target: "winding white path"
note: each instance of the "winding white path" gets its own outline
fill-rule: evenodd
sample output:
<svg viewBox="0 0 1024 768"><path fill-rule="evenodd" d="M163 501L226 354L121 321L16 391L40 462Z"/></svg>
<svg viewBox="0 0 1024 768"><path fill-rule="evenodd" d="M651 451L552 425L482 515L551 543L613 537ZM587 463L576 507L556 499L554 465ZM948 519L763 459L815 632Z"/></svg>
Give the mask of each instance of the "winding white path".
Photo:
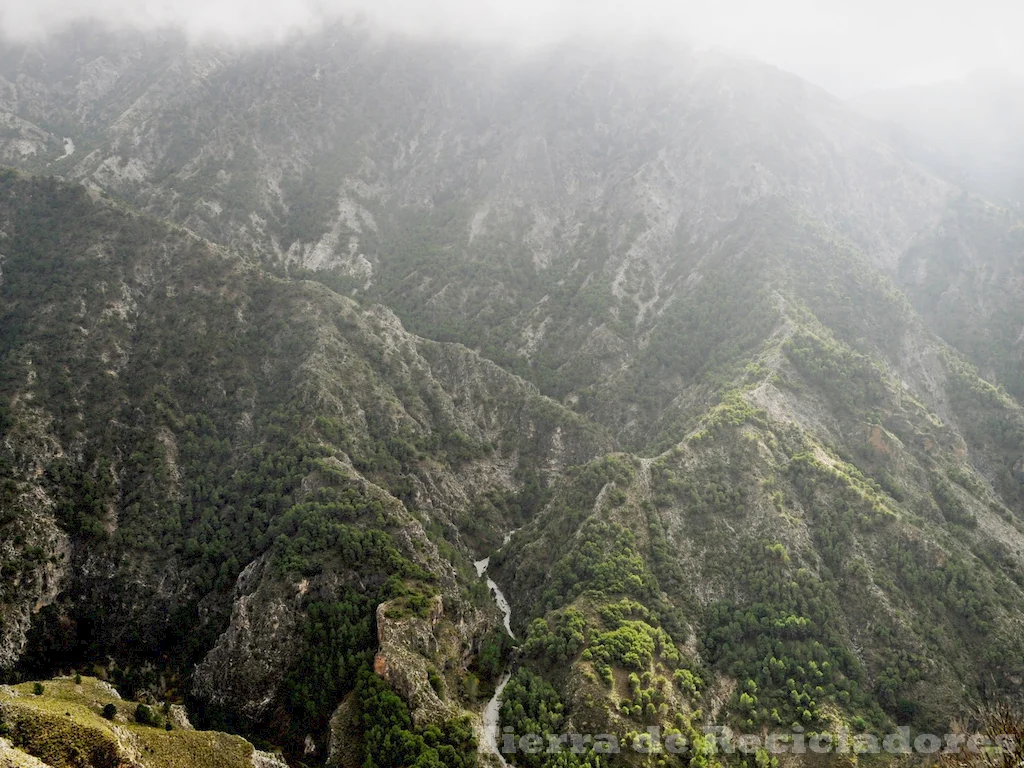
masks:
<svg viewBox="0 0 1024 768"><path fill-rule="evenodd" d="M500 679L493 695L487 704L483 713L481 733L482 738L478 738L480 749L495 756L500 764L506 768L509 767L499 748L500 713L503 692L511 677L511 670L506 670ZM510 637L515 638L511 628L511 606L498 585L488 577L487 584L496 603L503 614L505 628ZM490 556L474 563L479 577L485 577L489 565ZM512 535L510 532L504 539L503 546L508 543Z"/></svg>
<svg viewBox="0 0 1024 768"><path fill-rule="evenodd" d="M511 606L498 585L493 580L488 577L487 584L497 605L503 614L504 620L504 626L509 636L515 639L515 636L511 628ZM474 563L477 570L478 576L483 577L486 573L489 563L489 557Z"/></svg>

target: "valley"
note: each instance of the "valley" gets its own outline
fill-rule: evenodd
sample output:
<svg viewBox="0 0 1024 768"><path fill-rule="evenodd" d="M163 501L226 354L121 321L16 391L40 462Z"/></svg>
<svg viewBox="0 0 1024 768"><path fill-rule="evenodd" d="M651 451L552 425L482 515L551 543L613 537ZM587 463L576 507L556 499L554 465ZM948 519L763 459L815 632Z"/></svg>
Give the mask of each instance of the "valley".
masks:
<svg viewBox="0 0 1024 768"><path fill-rule="evenodd" d="M67 705L69 728L119 764L458 768L491 765L543 768L790 766L814 761L716 751L707 730L722 725L737 733L938 733L979 726L978 711L1020 698L1024 667L1024 231L1018 205L959 182L830 93L776 68L716 51L652 44L603 49L583 39L516 57L484 46L405 38L339 22L271 46L219 46L177 33L82 24L40 41L5 43L0 51L0 446L0 682L0 765L96 766L29 735L28 715ZM508 726L518 739L613 733L625 744L652 730L687 740L683 754L499 753L495 739ZM188 713L193 728L166 730L101 717L115 699ZM179 759L167 745L200 741L213 753ZM849 763L894 764L887 756L861 756Z"/></svg>
<svg viewBox="0 0 1024 768"><path fill-rule="evenodd" d="M502 703L502 695L511 677L511 671L503 671L495 687L494 694L488 701L483 711L481 729L477 740L485 751L495 756L501 766L508 766L499 749L500 721L500 711ZM504 627L510 638L516 640L511 628L511 609L506 598L496 583L487 577L487 585L493 596L497 606L502 613ZM485 579L490 557L473 562L479 577ZM502 545L508 545L512 534L507 534Z"/></svg>

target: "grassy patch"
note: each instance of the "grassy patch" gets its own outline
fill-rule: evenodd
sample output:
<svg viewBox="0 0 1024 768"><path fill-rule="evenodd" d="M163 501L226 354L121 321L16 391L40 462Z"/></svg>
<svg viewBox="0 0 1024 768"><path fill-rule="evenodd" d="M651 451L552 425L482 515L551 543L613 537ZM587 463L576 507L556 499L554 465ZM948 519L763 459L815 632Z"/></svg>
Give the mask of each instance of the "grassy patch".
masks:
<svg viewBox="0 0 1024 768"><path fill-rule="evenodd" d="M120 700L98 680L83 677L81 686L68 679L47 682L43 695L33 695L33 682L0 690L0 717L10 730L10 738L15 746L56 768L76 768L82 765L116 768L129 759L139 761L149 768L228 768L251 766L254 747L241 738L218 733L187 730L167 731L135 722L136 704ZM114 704L119 712L113 721L105 720L101 713L107 704Z"/></svg>

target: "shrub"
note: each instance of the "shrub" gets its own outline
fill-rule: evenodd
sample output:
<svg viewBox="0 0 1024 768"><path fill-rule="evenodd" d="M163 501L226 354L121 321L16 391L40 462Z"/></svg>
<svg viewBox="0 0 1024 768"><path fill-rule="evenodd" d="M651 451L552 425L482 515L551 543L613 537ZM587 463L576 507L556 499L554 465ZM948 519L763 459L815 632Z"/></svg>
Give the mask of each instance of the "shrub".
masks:
<svg viewBox="0 0 1024 768"><path fill-rule="evenodd" d="M162 726L161 717L149 706L141 703L136 707L135 719L138 724L154 727L158 727Z"/></svg>
<svg viewBox="0 0 1024 768"><path fill-rule="evenodd" d="M438 696L443 696L444 687L442 678L439 672L435 669L432 668L428 670L428 681L432 688Z"/></svg>
<svg viewBox="0 0 1024 768"><path fill-rule="evenodd" d="M107 703L104 707L102 711L102 715L105 719L113 721L117 714L117 709L116 705L112 703Z"/></svg>
<svg viewBox="0 0 1024 768"><path fill-rule="evenodd" d="M42 696L45 691L45 687L41 682L36 682L33 686L33 694L36 696Z"/></svg>

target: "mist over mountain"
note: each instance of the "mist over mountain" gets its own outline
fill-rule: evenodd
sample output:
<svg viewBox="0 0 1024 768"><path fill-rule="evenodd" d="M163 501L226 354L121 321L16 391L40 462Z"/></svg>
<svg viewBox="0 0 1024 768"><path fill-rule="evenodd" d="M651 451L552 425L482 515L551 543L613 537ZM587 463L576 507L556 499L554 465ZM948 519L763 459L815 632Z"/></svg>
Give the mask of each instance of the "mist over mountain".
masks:
<svg viewBox="0 0 1024 768"><path fill-rule="evenodd" d="M704 728L884 734L899 726L942 734L986 705L1019 699L1024 669L1024 233L1020 216L1013 85L876 94L852 104L776 66L668 38L609 44L592 35L518 51L463 36L389 34L367 21L335 21L265 46L190 38L187 30L80 23L44 36L6 40L0 57L0 205L0 671L9 682L61 679L0 689L0 757L59 765L190 765L485 766L648 765L638 752L496 755L489 728L508 727L517 735L680 733L692 746L666 765L772 765L773 755L713 754ZM250 739L192 731L192 723Z"/></svg>
<svg viewBox="0 0 1024 768"><path fill-rule="evenodd" d="M1024 149L1021 138L1024 127L1024 78L991 72L975 74L959 81L910 88L873 91L860 96L853 101L858 110L891 126L896 140L915 159L970 190L1003 204L1019 205L1024 195L1020 180L1024 177Z"/></svg>

